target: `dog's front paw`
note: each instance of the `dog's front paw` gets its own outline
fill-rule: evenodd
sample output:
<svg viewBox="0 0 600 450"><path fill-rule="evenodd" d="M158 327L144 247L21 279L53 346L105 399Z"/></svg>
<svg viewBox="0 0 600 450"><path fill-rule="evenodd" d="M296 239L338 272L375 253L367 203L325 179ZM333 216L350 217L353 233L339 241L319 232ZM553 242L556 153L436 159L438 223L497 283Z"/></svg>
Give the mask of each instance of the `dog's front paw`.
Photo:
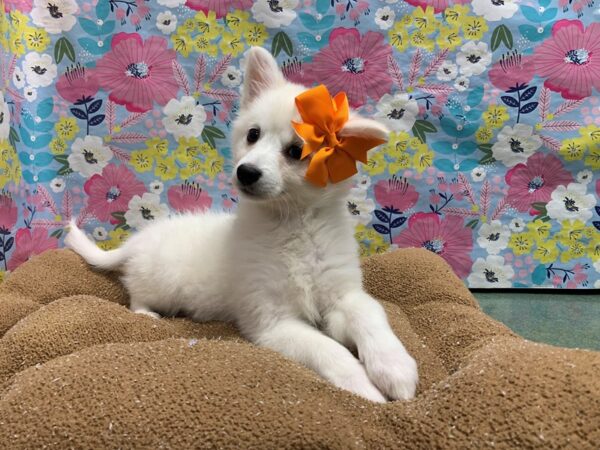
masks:
<svg viewBox="0 0 600 450"><path fill-rule="evenodd" d="M365 357L365 366L369 377L378 388L382 392L391 400L408 400L414 398L418 381L418 373L416 361L402 347L397 349L386 351L377 350Z"/></svg>

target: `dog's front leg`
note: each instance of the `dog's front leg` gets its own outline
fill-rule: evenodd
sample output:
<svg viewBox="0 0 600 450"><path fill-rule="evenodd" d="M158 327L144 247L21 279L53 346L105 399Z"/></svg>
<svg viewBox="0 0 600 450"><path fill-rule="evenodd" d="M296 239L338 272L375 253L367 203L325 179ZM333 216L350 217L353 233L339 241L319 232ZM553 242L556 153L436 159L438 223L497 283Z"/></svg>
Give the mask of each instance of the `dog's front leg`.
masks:
<svg viewBox="0 0 600 450"><path fill-rule="evenodd" d="M315 328L299 320L293 319L284 319L268 329L258 333L255 340L257 344L274 350L308 367L338 387L352 392L367 399L378 402L382 402L386 400L369 378L362 364L352 355L348 349Z"/></svg>
<svg viewBox="0 0 600 450"><path fill-rule="evenodd" d="M386 395L391 399L410 399L414 397L418 380L418 375L416 362L408 353L403 345L390 328L384 309L376 300L363 291L359 290L347 294L337 302L326 316L326 330L328 334L338 341L357 349L360 361L364 363L368 375L375 385Z"/></svg>

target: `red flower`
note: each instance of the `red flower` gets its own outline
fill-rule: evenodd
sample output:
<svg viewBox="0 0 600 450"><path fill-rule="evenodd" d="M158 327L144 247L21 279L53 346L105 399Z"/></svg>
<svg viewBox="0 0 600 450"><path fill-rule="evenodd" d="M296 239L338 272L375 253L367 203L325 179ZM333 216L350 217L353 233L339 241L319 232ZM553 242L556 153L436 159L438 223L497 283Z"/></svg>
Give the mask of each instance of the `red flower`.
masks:
<svg viewBox="0 0 600 450"><path fill-rule="evenodd" d="M12 198L9 194L4 191L0 192L0 230L9 231L14 227L17 221L17 208Z"/></svg>
<svg viewBox="0 0 600 450"><path fill-rule="evenodd" d="M216 18L221 18L225 16L230 9L240 9L244 10L252 7L252 0L187 0L185 5L191 9L202 11L206 14L210 11L215 11Z"/></svg>
<svg viewBox="0 0 600 450"><path fill-rule="evenodd" d="M47 250L57 248L58 240L51 237L49 238L45 229L41 228L36 228L32 230L26 228L22 228L17 231L15 238L15 248L9 261L7 267L9 271L13 271L20 265L25 262L31 257Z"/></svg>
<svg viewBox="0 0 600 450"><path fill-rule="evenodd" d="M212 199L206 191L202 190L197 183L185 181L183 184L171 187L167 193L169 204L176 212L197 211L203 211L209 209L212 204Z"/></svg>
<svg viewBox="0 0 600 450"><path fill-rule="evenodd" d="M100 86L97 78L93 70L86 69L78 63L67 69L65 73L59 79L56 84L56 88L59 94L66 100L71 103L75 103L76 101L94 97L98 91Z"/></svg>
<svg viewBox="0 0 600 450"><path fill-rule="evenodd" d="M356 29L337 28L331 33L329 45L314 56L312 63L308 64L305 69L306 83L324 83L333 96L342 90L347 93L350 106L358 107L366 103L368 97L378 101L386 93L390 92L392 82L387 69L388 59L392 53L391 47L385 43L383 35L376 32L366 32L362 37Z"/></svg>
<svg viewBox="0 0 600 450"><path fill-rule="evenodd" d="M377 202L384 207L388 207L403 212L407 211L415 205L419 197L419 194L411 184L410 186L405 178L398 178L395 174L391 179L378 181L374 187L374 194Z"/></svg>
<svg viewBox="0 0 600 450"><path fill-rule="evenodd" d="M437 213L416 213L409 219L407 228L394 238L393 242L402 248L411 247L424 248L442 257L452 268L459 277L464 278L470 273L472 262L470 255L473 246L471 229L464 226L463 219L457 216L447 216L443 221Z"/></svg>
<svg viewBox="0 0 600 450"><path fill-rule="evenodd" d="M503 55L499 61L493 66L489 73L490 83L503 91L507 91L511 88L528 84L533 78L535 71L532 57L528 56L524 57L515 51L507 55Z"/></svg>
<svg viewBox="0 0 600 450"><path fill-rule="evenodd" d="M532 203L537 202L546 203L551 200L551 195L557 186L562 185L566 186L573 181L572 175L569 171L565 170L562 163L556 156L549 154L536 153L529 157L526 164L518 164L506 173L505 179L509 187L507 198L508 203L522 213L530 209Z"/></svg>
<svg viewBox="0 0 600 450"><path fill-rule="evenodd" d="M97 63L96 73L102 87L110 92L109 98L114 102L121 105L125 105L128 111L137 112L144 112L152 109L154 100L160 105L164 105L177 95L178 87L174 77L172 64L176 57L176 51L167 48L167 42L164 38L154 36L149 38L144 42L139 34L119 33L112 38L112 51L103 56Z"/></svg>
<svg viewBox="0 0 600 450"><path fill-rule="evenodd" d="M101 174L94 174L84 185L84 189L88 196L88 207L90 212L97 218L102 221L108 221L113 219L112 213L126 211L131 198L136 195L142 195L146 190L144 184L136 178L134 174L124 165L117 166L114 164L109 164L103 169Z"/></svg>

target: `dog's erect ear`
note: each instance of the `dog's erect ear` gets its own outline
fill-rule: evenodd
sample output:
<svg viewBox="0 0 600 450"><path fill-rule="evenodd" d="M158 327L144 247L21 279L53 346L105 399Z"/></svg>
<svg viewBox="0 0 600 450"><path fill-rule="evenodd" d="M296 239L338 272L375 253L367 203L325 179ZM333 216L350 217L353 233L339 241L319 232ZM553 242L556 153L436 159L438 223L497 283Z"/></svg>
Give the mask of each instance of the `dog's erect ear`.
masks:
<svg viewBox="0 0 600 450"><path fill-rule="evenodd" d="M284 77L278 66L276 61L272 55L266 50L260 47L251 47L247 54L247 59L241 103L242 107L246 106L251 102L266 89L281 84L285 81Z"/></svg>
<svg viewBox="0 0 600 450"><path fill-rule="evenodd" d="M338 134L342 137L358 137L376 139L387 141L389 132L386 126L374 120L361 117L357 115L351 115Z"/></svg>

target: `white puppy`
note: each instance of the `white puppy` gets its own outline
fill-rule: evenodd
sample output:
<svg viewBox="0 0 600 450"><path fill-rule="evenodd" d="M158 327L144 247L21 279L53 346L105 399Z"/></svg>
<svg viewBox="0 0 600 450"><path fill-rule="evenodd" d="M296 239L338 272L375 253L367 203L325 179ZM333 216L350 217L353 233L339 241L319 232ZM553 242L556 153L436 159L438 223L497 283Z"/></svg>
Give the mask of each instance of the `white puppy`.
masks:
<svg viewBox="0 0 600 450"><path fill-rule="evenodd" d="M248 340L274 350L312 369L335 385L371 400L382 402L388 399L409 399L414 396L418 379L416 363L391 330L382 306L362 289L361 274L352 221L346 206L348 183L329 184L326 188L315 187L304 178L309 160L299 160L302 144L291 125L292 120L301 121L293 99L307 88L286 81L273 58L266 50L254 48L249 51L239 116L233 126L233 145L236 165L234 182L242 194L236 214L214 214L182 215L154 222L130 238L121 248L106 252L99 249L74 224L64 242L99 269L120 269L131 299L130 310L154 316L184 314L197 321L223 320L233 322ZM377 122L352 115L340 134L385 138L388 132ZM357 351L357 359L349 349Z"/></svg>

